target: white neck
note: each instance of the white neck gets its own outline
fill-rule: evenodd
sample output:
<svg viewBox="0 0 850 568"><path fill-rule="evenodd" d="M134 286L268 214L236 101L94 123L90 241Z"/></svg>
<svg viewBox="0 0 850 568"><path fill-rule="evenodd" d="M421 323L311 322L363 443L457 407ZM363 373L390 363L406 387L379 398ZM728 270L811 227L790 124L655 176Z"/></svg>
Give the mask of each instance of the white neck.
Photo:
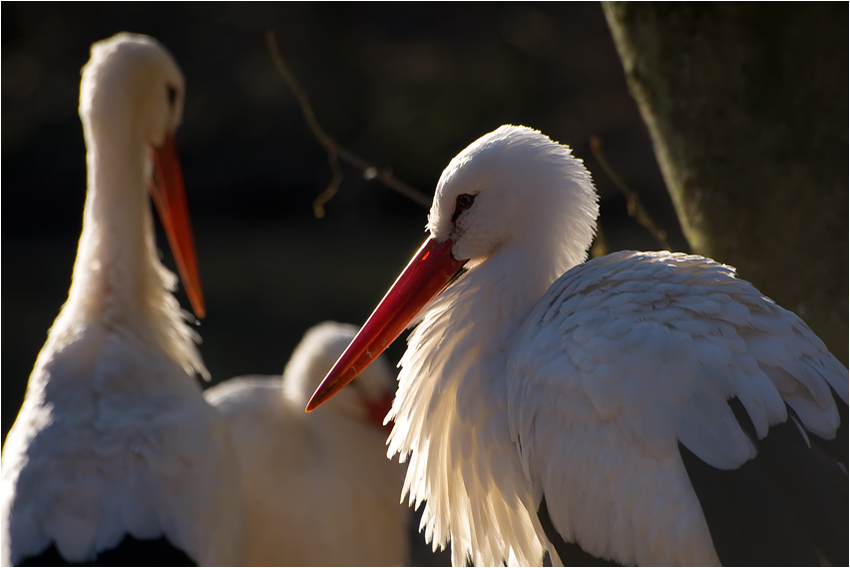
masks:
<svg viewBox="0 0 850 568"><path fill-rule="evenodd" d="M562 274L583 260L585 253L567 254L570 250L552 251L544 242L533 248L503 246L485 261L469 270L466 275L442 294L454 305L440 315L446 327L438 326L440 335L453 338L435 357L446 363L454 350L478 354L475 361L470 361L470 370L459 374L453 372L450 365L433 367L434 381L456 381L458 407L467 411L490 413L496 401L488 402L483 393L500 398L503 394L495 379L504 375L507 356L514 335L553 282ZM435 307L444 302L436 300Z"/></svg>
<svg viewBox="0 0 850 568"><path fill-rule="evenodd" d="M142 313L148 306L147 298L168 294L167 285L160 275L162 267L156 256L150 207L145 186L147 161L145 144L128 132L125 124L117 124L106 130L102 122L97 132L87 128L88 156L88 187L83 226L70 295L70 299L88 320L116 319L134 321L149 314Z"/></svg>
<svg viewBox="0 0 850 568"><path fill-rule="evenodd" d="M176 276L164 267L157 256L150 200L147 194L146 182L150 167L148 150L139 133L123 120L112 121L99 120L85 125L87 147L88 187L83 224L69 297L54 327L60 329L81 322L97 322L109 329L123 329L129 331L145 344L158 348L167 354L188 373L208 374L195 345L197 334L185 324L179 305L171 293L177 282Z"/></svg>

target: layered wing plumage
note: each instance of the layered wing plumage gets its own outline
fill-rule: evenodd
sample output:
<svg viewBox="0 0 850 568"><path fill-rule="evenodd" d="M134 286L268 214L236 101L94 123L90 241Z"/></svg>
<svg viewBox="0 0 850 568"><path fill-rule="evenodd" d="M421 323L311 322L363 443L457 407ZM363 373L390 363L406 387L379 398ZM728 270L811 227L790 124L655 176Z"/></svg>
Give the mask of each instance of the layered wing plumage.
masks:
<svg viewBox="0 0 850 568"><path fill-rule="evenodd" d="M680 254L620 252L578 265L554 283L518 332L510 359L509 422L538 510L545 497L552 524L566 542L575 543L591 555L627 564L707 564L747 562L747 544L754 559L764 559L768 545L780 559L787 549L807 551L787 559L818 559L818 553L831 561L847 564L847 425L848 373L800 318L772 302L747 282L736 278L733 269L701 257ZM748 519L732 531L719 528L736 517ZM831 526L838 535L843 525L843 546L823 532ZM726 507L717 499L725 494Z"/></svg>
<svg viewBox="0 0 850 568"><path fill-rule="evenodd" d="M93 561L100 552L117 546L128 534L142 541L164 537L198 562L229 564L236 557L241 523L238 467L224 420L203 399L200 387L156 347L149 345L126 329L117 331L92 322L76 335L55 327L31 375L25 403L4 445L2 507L4 562L18 563L47 549L52 543L65 560L78 563Z"/></svg>

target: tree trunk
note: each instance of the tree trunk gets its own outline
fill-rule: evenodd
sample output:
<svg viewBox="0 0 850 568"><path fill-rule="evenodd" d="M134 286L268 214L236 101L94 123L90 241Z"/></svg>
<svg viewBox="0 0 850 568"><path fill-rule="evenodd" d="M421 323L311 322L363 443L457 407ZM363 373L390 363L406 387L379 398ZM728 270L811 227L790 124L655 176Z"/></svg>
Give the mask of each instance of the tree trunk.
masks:
<svg viewBox="0 0 850 568"><path fill-rule="evenodd" d="M627 80L651 134L657 157L684 231L694 251L733 266L766 295L803 318L846 366L848 358L848 85L848 3L676 3L672 4L605 2L603 7L623 64Z"/></svg>

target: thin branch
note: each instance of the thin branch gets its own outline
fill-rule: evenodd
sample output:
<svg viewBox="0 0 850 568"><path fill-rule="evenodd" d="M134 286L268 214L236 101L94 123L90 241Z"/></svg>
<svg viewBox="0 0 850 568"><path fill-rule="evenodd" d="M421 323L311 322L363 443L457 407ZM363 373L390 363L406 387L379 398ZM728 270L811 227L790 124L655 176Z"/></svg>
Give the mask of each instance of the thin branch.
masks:
<svg viewBox="0 0 850 568"><path fill-rule="evenodd" d="M609 252L609 248L606 236L601 225L597 223L596 235L592 243L590 251L590 258L596 258L607 255Z"/></svg>
<svg viewBox="0 0 850 568"><path fill-rule="evenodd" d="M334 197L343 179L343 174L339 162L341 160L361 170L366 180L377 179L391 189L429 209L432 200L422 192L398 179L389 168L379 168L350 151L342 147L323 129L315 115L308 96L287 65L278 48L274 30L269 29L266 35L267 45L275 66L295 95L310 130L319 143L326 148L333 173L332 179L328 186L313 202L314 214L319 218L324 217L324 205Z"/></svg>
<svg viewBox="0 0 850 568"><path fill-rule="evenodd" d="M628 214L649 231L662 248L666 250L672 250L667 238L667 233L656 225L641 201L638 194L629 188L610 165L603 152L600 138L594 135L590 140L591 149L598 162L617 188L626 198Z"/></svg>

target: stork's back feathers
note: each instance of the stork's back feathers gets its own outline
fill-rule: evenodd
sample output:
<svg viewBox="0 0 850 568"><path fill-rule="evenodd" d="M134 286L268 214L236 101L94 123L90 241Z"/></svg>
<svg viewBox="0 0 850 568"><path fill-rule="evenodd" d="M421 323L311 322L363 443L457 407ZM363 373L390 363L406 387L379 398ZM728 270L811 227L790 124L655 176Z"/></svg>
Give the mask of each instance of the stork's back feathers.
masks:
<svg viewBox="0 0 850 568"><path fill-rule="evenodd" d="M255 376L234 378L204 392L207 399L226 417L237 448L248 502L246 555L238 561L245 565L402 565L409 561L408 510L398 502L404 469L386 458L386 431L381 425L395 390L395 380L384 358L358 378L358 383L332 404L310 415L303 413L304 404L319 381L357 331L355 326L326 321L310 329L295 350L282 376Z"/></svg>

